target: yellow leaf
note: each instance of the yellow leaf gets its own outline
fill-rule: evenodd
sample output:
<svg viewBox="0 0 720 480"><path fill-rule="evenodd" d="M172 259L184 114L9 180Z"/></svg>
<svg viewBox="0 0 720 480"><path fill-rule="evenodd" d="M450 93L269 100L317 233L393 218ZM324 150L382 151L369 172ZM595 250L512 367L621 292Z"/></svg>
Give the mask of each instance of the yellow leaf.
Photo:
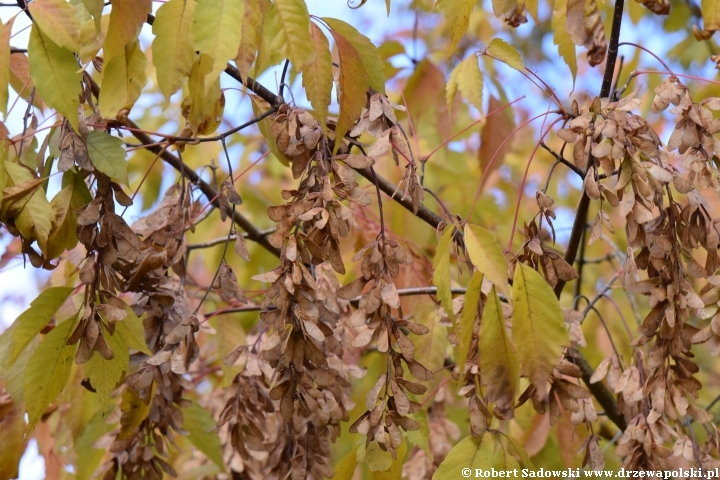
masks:
<svg viewBox="0 0 720 480"><path fill-rule="evenodd" d="M50 40L59 46L68 50L78 53L80 49L79 35L80 29L80 22L76 14L76 10L71 4L64 0L36 0L28 4L28 7L34 22Z"/></svg>
<svg viewBox="0 0 720 480"><path fill-rule="evenodd" d="M276 140L270 133L270 127L273 121L273 118L266 118L257 123L259 129L266 141L268 147L272 153L283 165L288 166L290 165L290 161L286 155L278 149ZM271 106L261 98L255 95L250 95L254 115L258 116L267 111Z"/></svg>
<svg viewBox="0 0 720 480"><path fill-rule="evenodd" d="M456 226L452 225L446 228L439 242L433 261L433 283L437 288L437 296L446 313L455 328L455 318L452 303L452 297L450 281L450 257L453 240L454 231Z"/></svg>
<svg viewBox="0 0 720 480"><path fill-rule="evenodd" d="M131 108L139 97L143 88L147 82L145 71L147 60L138 42L134 41L126 46L121 54L117 55L103 67L103 79L99 102L101 114L106 118L114 118L120 111Z"/></svg>
<svg viewBox="0 0 720 480"><path fill-rule="evenodd" d="M152 44L153 64L156 68L158 86L165 97L167 99L181 88L186 78L190 75L191 69L196 57L194 45L190 32L193 24L193 11L196 4L193 0L171 0L158 8L152 30L155 37Z"/></svg>
<svg viewBox="0 0 720 480"><path fill-rule="evenodd" d="M334 468L335 475L332 480L352 480L358 461L357 460L357 453L358 447L356 444L337 464Z"/></svg>
<svg viewBox="0 0 720 480"><path fill-rule="evenodd" d="M436 480L458 480L458 468L469 468L472 473L477 469L486 471L493 467L493 460L495 448L493 437L489 434L485 434L479 439L472 436L465 437L452 448L438 468L431 479Z"/></svg>
<svg viewBox="0 0 720 480"><path fill-rule="evenodd" d="M315 51L311 43L310 24L309 14L304 0L274 0L268 14L266 27L274 34L268 47L281 53L282 57L290 60L297 70L301 70L304 65L312 61L315 54Z"/></svg>
<svg viewBox="0 0 720 480"><path fill-rule="evenodd" d="M339 55L340 67L337 90L338 102L340 109L335 134L335 142L333 154L337 152L343 137L360 115L367 102L366 92L368 88L368 76L359 53L355 47L343 36L335 30L331 30L335 41Z"/></svg>
<svg viewBox="0 0 720 480"><path fill-rule="evenodd" d="M122 336L117 331L112 336L106 332L102 335L115 356L110 360L105 360L101 355L93 355L84 365L84 370L93 388L96 390L100 404L103 410L106 410L110 402L111 394L123 376L123 372L127 372L129 360L128 348Z"/></svg>
<svg viewBox="0 0 720 480"><path fill-rule="evenodd" d="M712 31L720 30L720 2L717 0L701 0L701 7L703 18L704 30L714 32Z"/></svg>
<svg viewBox="0 0 720 480"><path fill-rule="evenodd" d="M536 388L540 397L546 392L546 384L554 368L560 360L563 346L569 343L568 333L564 326L564 318L559 304L552 289L537 271L519 261L516 266L513 285L513 313L512 317L513 339L523 373Z"/></svg>
<svg viewBox="0 0 720 480"><path fill-rule="evenodd" d="M505 327L505 322L500 302L494 286L488 295L484 308L479 333L479 363L482 381L487 387L486 397L489 402L496 402L496 414L502 418L508 419L513 417L514 400L519 384L519 366Z"/></svg>
<svg viewBox="0 0 720 480"><path fill-rule="evenodd" d="M35 188L27 200L18 213L14 216L15 226L23 237L29 240L37 240L39 246L43 253L47 253L47 242L52 226L52 222L54 218L51 207L45 195L45 191L41 188ZM27 169L17 164L5 161L4 165L8 175L15 185L19 185L33 180L32 176Z"/></svg>
<svg viewBox="0 0 720 480"><path fill-rule="evenodd" d="M185 98L182 104L182 111L190 126L195 134L208 134L214 132L220 124L225 104L224 96L220 88L220 78L216 76L208 86L214 61L208 54L201 54L193 65L189 80L189 96Z"/></svg>
<svg viewBox="0 0 720 480"><path fill-rule="evenodd" d="M243 0L199 0L194 12L194 21L192 27L192 34L195 41L195 49L206 55L212 60L211 65L206 74L205 87L209 90L225 68L228 60L235 58L240 44L244 5Z"/></svg>
<svg viewBox="0 0 720 480"><path fill-rule="evenodd" d="M501 249L498 245L493 235L488 231L476 225L466 224L464 231L465 244L472 263L505 295L509 295L508 280L508 270L507 263L504 257Z"/></svg>
<svg viewBox="0 0 720 480"><path fill-rule="evenodd" d="M306 91L307 97L311 103L313 108L313 114L325 129L328 109L331 99L331 94L333 82L332 69L332 61L329 49L329 42L318 26L312 23L311 28L312 39L315 50L315 59L303 67L302 75L303 85Z"/></svg>
<svg viewBox="0 0 720 480"><path fill-rule="evenodd" d="M147 404L141 399L136 391L130 388L126 388L122 400L121 408L122 412L121 423L121 430L118 435L118 439L124 439L131 435L136 427L147 417L150 409L150 403ZM154 383L151 389L154 390Z"/></svg>
<svg viewBox="0 0 720 480"><path fill-rule="evenodd" d="M338 33L351 43L358 52L362 60L368 78L369 86L376 91L381 93L385 93L385 83L384 64L375 45L365 36L361 34L353 27L347 23L337 19L324 17L323 19L330 27L333 31Z"/></svg>
<svg viewBox="0 0 720 480"><path fill-rule="evenodd" d="M539 23L538 12L538 0L525 0L525 4L528 11L531 15L537 25Z"/></svg>
<svg viewBox="0 0 720 480"><path fill-rule="evenodd" d="M138 37L140 30L147 19L147 15L151 10L152 0L124 0L113 3L112 10L111 10L108 29L104 47L104 61L106 66L115 56L123 54L125 46L129 44Z"/></svg>
<svg viewBox="0 0 720 480"><path fill-rule="evenodd" d="M44 339L37 348L30 359L24 376L23 387L25 403L28 416L29 430L33 429L49 405L55 401L65 386L69 378L76 345L66 345L67 340L71 334L75 325L75 319L70 319L56 326Z"/></svg>
<svg viewBox="0 0 720 480"><path fill-rule="evenodd" d="M475 271L471 279L465 294L463 309L460 315L459 326L460 330L457 359L457 364L460 368L460 372L463 372L467 359L478 310L482 284L483 280L483 274L479 271Z"/></svg>
<svg viewBox="0 0 720 480"><path fill-rule="evenodd" d="M82 24L79 34L80 50L78 53L81 63L86 64L96 57L99 51L103 46L109 22L108 16L105 16L101 21L101 30L104 26L104 29L99 31L96 28L95 22L89 20Z"/></svg>
<svg viewBox="0 0 720 480"><path fill-rule="evenodd" d="M515 12L517 7L517 0L492 0L492 6L495 16L501 19L512 16Z"/></svg>
<svg viewBox="0 0 720 480"><path fill-rule="evenodd" d="M570 69L572 74L574 84L577 73L577 61L575 51L575 46L571 38L566 29L567 0L555 0L553 12L552 24L552 28L554 32L553 43L558 46L558 52Z"/></svg>
<svg viewBox="0 0 720 480"><path fill-rule="evenodd" d="M488 47L487 52L489 54L513 68L521 72L525 70L525 66L521 57L517 50L511 45L499 38L493 39Z"/></svg>
<svg viewBox="0 0 720 480"><path fill-rule="evenodd" d="M15 92L22 97L29 97L34 88L34 84L31 78L30 73L28 58L24 53L10 53L10 84ZM36 90L33 99L33 105L40 109L44 108L44 104L39 93Z"/></svg>
<svg viewBox="0 0 720 480"><path fill-rule="evenodd" d="M482 107L483 76L479 68L478 61L474 53L458 64L452 72L446 86L446 100L449 108L452 108L455 96L458 90L459 90L463 98L470 102L469 103L481 111Z"/></svg>
<svg viewBox="0 0 720 480"><path fill-rule="evenodd" d="M241 77L246 77L249 73L250 69L258 51L261 47L263 36L263 29L265 16L270 7L270 0L246 0L243 15L243 19L241 31L241 42L235 60L237 68L240 73Z"/></svg>
<svg viewBox="0 0 720 480"><path fill-rule="evenodd" d="M93 18L95 25L96 30L99 34L101 28L102 11L104 6L104 0L82 0L82 3Z"/></svg>
<svg viewBox="0 0 720 480"><path fill-rule="evenodd" d="M438 7L443 12L450 34L450 42L448 50L448 57L452 54L458 42L465 34L468 28L471 13L476 3L476 0L438 0Z"/></svg>
<svg viewBox="0 0 720 480"><path fill-rule="evenodd" d="M58 46L42 33L38 27L33 25L30 35L28 47L28 57L30 74L38 93L50 107L56 109L61 115L65 116L77 132L79 122L78 115L79 96L82 94L81 75L78 71L79 66L73 54L69 51Z"/></svg>
<svg viewBox="0 0 720 480"><path fill-rule="evenodd" d="M9 44L12 26L15 17L13 17L0 27L0 110L5 115L7 114L8 92L8 85L10 81L10 48ZM4 185L0 182L0 189L1 191ZM0 193L0 201L2 197Z"/></svg>

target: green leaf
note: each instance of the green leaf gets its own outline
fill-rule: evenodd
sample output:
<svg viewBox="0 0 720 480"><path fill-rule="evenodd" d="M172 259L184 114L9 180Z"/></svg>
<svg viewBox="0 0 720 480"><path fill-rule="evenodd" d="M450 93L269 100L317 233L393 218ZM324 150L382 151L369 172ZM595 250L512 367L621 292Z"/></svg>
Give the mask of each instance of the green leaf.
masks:
<svg viewBox="0 0 720 480"><path fill-rule="evenodd" d="M99 102L101 114L106 118L114 118L122 110L131 109L139 97L147 81L145 70L147 65L147 60L138 42L134 41L126 46L120 54L115 56L112 60L103 66L103 79Z"/></svg>
<svg viewBox="0 0 720 480"><path fill-rule="evenodd" d="M553 12L552 25L552 29L554 33L553 39L553 43L558 46L558 52L570 69L573 79L573 86L575 81L577 73L577 61L575 51L575 46L566 28L567 0L555 0Z"/></svg>
<svg viewBox="0 0 720 480"><path fill-rule="evenodd" d="M147 14L151 12L152 0L123 0L114 2L110 15L108 29L103 49L104 53L104 61L106 66L116 56L122 54L126 46L135 40L147 19Z"/></svg>
<svg viewBox="0 0 720 480"><path fill-rule="evenodd" d="M503 294L508 295L509 293L507 273L508 271L507 263L504 257L501 249L498 245L494 236L488 231L476 225L466 224L464 231L465 243L471 261Z"/></svg>
<svg viewBox="0 0 720 480"><path fill-rule="evenodd" d="M126 308L127 316L121 321L116 322L115 326L116 330L116 334L121 336L124 342L128 347L143 353L150 355L152 354L146 344L145 339L144 328L142 322L137 316L131 308L128 305Z"/></svg>
<svg viewBox="0 0 720 480"><path fill-rule="evenodd" d="M123 375L128 369L129 360L128 347L125 342L123 336L116 331L112 336L106 332L102 335L115 356L110 360L105 360L101 355L93 355L84 365L84 370L86 375L89 379L91 384L96 391L103 411L107 410L113 390L116 388ZM115 324L122 324L122 321Z"/></svg>
<svg viewBox="0 0 720 480"><path fill-rule="evenodd" d="M433 480L458 480L458 468L469 468L473 473L476 469L485 470L490 470L493 466L493 460L495 447L492 435L486 434L479 439L472 436L465 437L451 449L432 477Z"/></svg>
<svg viewBox="0 0 720 480"><path fill-rule="evenodd" d="M469 24L470 16L476 3L476 0L438 0L438 7L443 12L450 34L450 42L448 50L448 57L453 53L459 41L466 34Z"/></svg>
<svg viewBox="0 0 720 480"><path fill-rule="evenodd" d="M21 314L17 318L10 328L12 329L10 344L3 353L2 364L4 368L10 367L16 360L25 347L32 341L49 322L73 291L71 287L52 287L41 292L37 298L31 302L30 307Z"/></svg>
<svg viewBox="0 0 720 480"><path fill-rule="evenodd" d="M479 363L483 385L487 386L486 397L489 402L496 402L496 414L502 418L508 419L513 417L514 400L519 384L519 365L505 327L505 321L500 302L494 286L488 295L483 312L479 334Z"/></svg>
<svg viewBox="0 0 720 480"><path fill-rule="evenodd" d="M368 88L368 76L361 57L359 53L352 43L336 30L332 30L332 34L335 40L337 49L339 53L340 67L337 92L340 109L336 127L335 144L333 153L334 155L341 144L341 140L360 115L367 102L366 92Z"/></svg>
<svg viewBox="0 0 720 480"><path fill-rule="evenodd" d="M223 471L225 470L222 454L222 447L220 439L215 431L216 427L216 422L208 411L193 401L189 407L183 408L183 428L189 432L188 439L201 451Z"/></svg>
<svg viewBox="0 0 720 480"><path fill-rule="evenodd" d="M358 462L357 455L358 446L356 444L337 464L334 468L335 475L332 480L352 480Z"/></svg>
<svg viewBox="0 0 720 480"><path fill-rule="evenodd" d="M166 3L162 4L157 11L152 30L155 37L152 44L152 53L153 64L156 68L158 86L167 100L173 94L180 89L189 75L196 56L194 45L190 32L193 25L195 2L187 0L171 0Z"/></svg>
<svg viewBox="0 0 720 480"><path fill-rule="evenodd" d="M569 344L569 335L564 326L564 318L559 304L552 289L536 270L519 262L516 266L513 285L513 339L523 373L536 388L541 397L546 391L546 384L554 368L558 363L562 354L562 346Z"/></svg>
<svg viewBox="0 0 720 480"><path fill-rule="evenodd" d="M486 52L501 61L505 63L514 69L523 72L525 67L522 59L516 48L499 38L493 39L488 47Z"/></svg>
<svg viewBox="0 0 720 480"><path fill-rule="evenodd" d="M701 7L703 19L704 30L713 32L719 30L720 30L720 3L716 0L701 0Z"/></svg>
<svg viewBox="0 0 720 480"><path fill-rule="evenodd" d="M468 101L479 110L482 111L482 101L483 77L478 64L477 56L473 53L468 57L458 64L452 72L446 86L446 100L449 108L451 109L457 92L459 90L463 98Z"/></svg>
<svg viewBox="0 0 720 480"><path fill-rule="evenodd" d="M5 115L7 114L8 94L8 87L10 80L10 46L9 44L13 22L15 17L13 17L0 27L0 110ZM4 188L4 184L0 178L0 191ZM2 199L2 195L0 192L0 202ZM5 159L0 159L0 163L4 160ZM0 169L2 169L3 165L0 165ZM4 138L2 143L4 144Z"/></svg>
<svg viewBox="0 0 720 480"><path fill-rule="evenodd" d="M82 93L82 87L81 82L82 76L79 72L79 66L72 52L60 47L43 34L37 26L33 25L30 34L28 46L28 57L30 74L38 93L48 105L56 110L67 119L77 132L79 123L78 116L79 97Z"/></svg>
<svg viewBox="0 0 720 480"><path fill-rule="evenodd" d="M194 12L194 21L192 27L192 34L195 41L195 49L209 56L212 60L212 65L207 74L208 78L205 81L206 88L210 87L226 67L228 60L236 57L241 40L241 31L243 16L244 4L243 0L199 0Z"/></svg>
<svg viewBox="0 0 720 480"><path fill-rule="evenodd" d="M78 53L80 50L79 34L81 26L74 7L65 0L36 0L28 4L28 7L34 22L50 40L60 47Z"/></svg>
<svg viewBox="0 0 720 480"><path fill-rule="evenodd" d="M329 42L319 27L311 22L311 29L312 41L315 51L315 55L314 59L303 67L302 74L303 85L306 91L307 97L313 108L313 114L325 130L328 110L331 99L331 93L333 84L332 65L332 60L329 48Z"/></svg>
<svg viewBox="0 0 720 480"><path fill-rule="evenodd" d="M455 328L455 317L453 309L451 288L450 281L450 257L455 225L450 225L444 232L440 240L432 263L434 271L433 274L433 285L437 287L437 296L446 313Z"/></svg>
<svg viewBox="0 0 720 480"><path fill-rule="evenodd" d="M103 410L99 410L92 418L82 432L80 437L75 444L75 450L83 453L78 455L75 464L78 480L90 480L98 467L105 453L105 449L94 448L93 446L101 437L109 432L114 427L106 422L107 418L104 414Z"/></svg>
<svg viewBox="0 0 720 480"><path fill-rule="evenodd" d="M70 336L75 326L75 319L70 319L60 324L51 331L40 344L31 357L26 370L23 383L24 396L28 417L29 429L33 430L45 411L57 398L69 379L76 345L66 345L67 340Z"/></svg>
<svg viewBox="0 0 720 480"><path fill-rule="evenodd" d="M25 347L12 365L6 370L2 376L5 381L5 387L7 391L16 405L23 405L23 387L24 375L29 361L40 342L40 335L34 337L30 344Z"/></svg>
<svg viewBox="0 0 720 480"><path fill-rule="evenodd" d="M285 58L289 59L298 71L313 60L315 52L311 42L310 21L308 10L304 0L275 0L270 8L266 21L266 26L272 34L269 48L278 52Z"/></svg>
<svg viewBox="0 0 720 480"><path fill-rule="evenodd" d="M478 310L483 280L483 276L482 272L476 270L473 274L465 294L463 309L460 315L459 325L460 331L457 358L457 364L463 373L467 359Z"/></svg>
<svg viewBox="0 0 720 480"><path fill-rule="evenodd" d="M385 83L384 64L375 45L368 38L357 31L354 27L347 23L337 19L325 17L323 19L330 27L333 31L338 33L348 41L357 51L362 59L363 64L368 78L369 86L376 91L381 93L385 93Z"/></svg>
<svg viewBox="0 0 720 480"><path fill-rule="evenodd" d="M87 137L87 146L90 159L94 166L101 172L105 174L115 181L128 185L127 163L125 162L126 152L123 147L123 140L101 131L91 130Z"/></svg>

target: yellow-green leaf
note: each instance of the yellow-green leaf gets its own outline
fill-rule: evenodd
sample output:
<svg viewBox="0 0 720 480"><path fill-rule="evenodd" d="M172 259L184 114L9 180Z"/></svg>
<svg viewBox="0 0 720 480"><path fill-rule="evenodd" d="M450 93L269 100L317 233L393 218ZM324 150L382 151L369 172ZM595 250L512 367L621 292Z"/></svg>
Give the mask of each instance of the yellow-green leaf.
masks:
<svg viewBox="0 0 720 480"><path fill-rule="evenodd" d="M492 435L486 434L479 438L471 436L465 437L452 448L438 468L431 479L436 480L457 480L458 476L458 470L461 468L469 468L472 473L477 469L485 471L492 469L495 447Z"/></svg>
<svg viewBox="0 0 720 480"><path fill-rule="evenodd" d="M349 41L336 30L331 30L339 53L340 65L337 93L340 109L335 134L336 139L333 154L335 154L340 145L341 140L360 115L367 102L366 92L368 87L368 76L363 64L362 58L353 44Z"/></svg>
<svg viewBox="0 0 720 480"><path fill-rule="evenodd" d="M335 474L332 480L352 480L358 461L357 460L357 454L358 446L356 445L335 465L334 470Z"/></svg>
<svg viewBox="0 0 720 480"><path fill-rule="evenodd" d="M554 33L553 40L554 44L558 46L558 52L570 69L573 79L573 85L577 74L577 61L575 51L575 46L566 28L567 0L555 0L553 11L552 25L552 29Z"/></svg>
<svg viewBox="0 0 720 480"><path fill-rule="evenodd" d="M59 257L66 250L71 250L76 246L78 241L76 232L77 222L77 210L87 203L85 196L89 194L83 178L67 171L63 179L63 188L50 202L54 216L52 224L52 229L49 236L47 258L51 259Z"/></svg>
<svg viewBox="0 0 720 480"><path fill-rule="evenodd" d="M236 57L241 40L241 33L244 5L243 0L199 0L194 12L194 21L192 27L192 34L195 41L195 49L207 55L213 60L205 81L205 85L208 90L226 67L227 61Z"/></svg>
<svg viewBox="0 0 720 480"><path fill-rule="evenodd" d="M95 24L96 32L101 32L101 26L102 12L104 5L104 0L82 0L82 3L93 18Z"/></svg>
<svg viewBox="0 0 720 480"><path fill-rule="evenodd" d="M390 468L393 462L392 455L387 451L382 449L379 445L377 441L372 441L365 450L362 458L369 468L371 472L386 470ZM360 453L360 448L357 452Z"/></svg>
<svg viewBox="0 0 720 480"><path fill-rule="evenodd" d="M220 439L215 431L216 426L216 422L207 410L193 401L190 406L182 409L183 413L183 428L189 432L188 439L201 451L222 470L224 470L224 464L222 456L222 447Z"/></svg>
<svg viewBox="0 0 720 480"><path fill-rule="evenodd" d="M406 438L408 442L420 448L431 458L432 456L429 445L429 437L430 435L427 416L427 412L421 409L413 415L412 413L409 417L421 425L418 429L406 432Z"/></svg>
<svg viewBox="0 0 720 480"><path fill-rule="evenodd" d="M99 410L87 424L80 437L75 444L75 448L77 452L82 452L82 454L77 456L75 463L78 480L91 480L105 453L105 449L94 448L93 445L104 435L114 428L107 423L107 417L103 410Z"/></svg>
<svg viewBox="0 0 720 480"><path fill-rule="evenodd" d="M184 99L182 106L182 111L195 134L208 134L214 132L220 124L222 117L225 103L224 96L220 88L220 80L218 76L208 85L211 77L210 73L215 60L206 54L201 54L193 66L189 80L189 96Z"/></svg>
<svg viewBox="0 0 720 480"><path fill-rule="evenodd" d="M395 452L397 458L393 459L392 463L389 469L381 471L370 471L369 480L400 480L402 476L402 472L406 454L407 452L407 443L403 438L402 442Z"/></svg>
<svg viewBox="0 0 720 480"><path fill-rule="evenodd" d="M9 44L13 22L15 17L13 17L0 27L0 110L5 115L7 114L8 92L8 87L10 80L10 48ZM0 181L0 190L5 187ZM0 201L2 197L0 193Z"/></svg>
<svg viewBox="0 0 720 480"><path fill-rule="evenodd" d="M117 55L121 55L125 47L136 39L142 27L147 19L147 15L151 10L152 0L122 0L113 3L109 21L108 29L104 46L104 61L106 65Z"/></svg>
<svg viewBox="0 0 720 480"><path fill-rule="evenodd" d="M458 64L452 72L446 86L446 102L451 109L457 92L459 90L463 98L479 110L482 111L482 101L483 77L478 64L477 56L473 53L468 57Z"/></svg>
<svg viewBox="0 0 720 480"><path fill-rule="evenodd" d="M313 114L325 129L328 109L331 99L331 94L333 81L332 70L332 60L329 48L329 43L324 34L318 26L312 23L311 28L312 41L315 51L315 55L314 59L303 67L302 75L303 83L308 98L313 108Z"/></svg>
<svg viewBox="0 0 720 480"><path fill-rule="evenodd" d="M9 367L15 362L22 351L40 332L48 323L69 296L73 289L68 287L51 287L40 293L36 299L31 302L30 307L21 314L17 318L8 331L10 335L10 342L2 353L1 361L3 369Z"/></svg>
<svg viewBox="0 0 720 480"><path fill-rule="evenodd" d="M80 29L80 22L76 14L75 8L65 0L36 0L29 3L28 7L34 22L50 40L59 46L66 49L77 53L80 49L79 35Z"/></svg>
<svg viewBox="0 0 720 480"><path fill-rule="evenodd" d="M455 229L455 225L449 225L445 230L438 244L432 265L434 270L433 275L433 283L437 288L437 296L441 304L452 323L455 327L455 317L452 304L452 297L450 281L450 262L451 250Z"/></svg>
<svg viewBox="0 0 720 480"><path fill-rule="evenodd" d="M238 70L243 78L247 76L258 51L261 47L263 37L264 23L265 15L270 8L270 4L269 0L246 0L245 2L241 32L241 42L235 60Z"/></svg>
<svg viewBox="0 0 720 480"><path fill-rule="evenodd" d="M501 292L506 295L509 295L508 280L508 270L507 263L504 257L501 249L496 242L496 240L490 232L476 225L466 224L464 231L465 244L471 261L497 288Z"/></svg>
<svg viewBox="0 0 720 480"><path fill-rule="evenodd" d="M147 60L138 42L135 41L124 47L123 51L103 67L103 79L99 102L101 114L106 118L114 118L120 111L132 108L139 97L143 88L147 82L145 70L147 65Z"/></svg>
<svg viewBox="0 0 720 480"><path fill-rule="evenodd" d="M269 10L266 22L269 30L273 35L268 47L281 53L283 57L289 59L297 70L301 70L305 64L310 63L315 55L315 51L311 42L310 21L308 10L304 0L274 0Z"/></svg>
<svg viewBox="0 0 720 480"><path fill-rule="evenodd" d="M76 345L66 345L67 340L72 332L75 325L75 319L70 319L60 324L49 333L40 344L31 357L26 370L23 383L24 397L28 417L29 429L33 429L49 405L55 401L65 386L69 378Z"/></svg>
<svg viewBox="0 0 720 480"><path fill-rule="evenodd" d="M486 397L489 402L496 402L496 414L502 418L508 419L513 417L514 400L519 384L519 365L506 330L504 317L497 293L494 286L488 295L484 308L479 333L479 363L482 381L487 388Z"/></svg>
<svg viewBox="0 0 720 480"><path fill-rule="evenodd" d="M27 55L23 53L10 53L10 84L14 91L22 97L28 98L35 87L30 75L29 63ZM38 108L44 108L44 104L39 93L36 90L33 99L33 105Z"/></svg>
<svg viewBox="0 0 720 480"><path fill-rule="evenodd" d="M486 52L514 69L523 72L525 68L523 60L517 50L511 45L499 38L494 38L489 45Z"/></svg>
<svg viewBox="0 0 720 480"><path fill-rule="evenodd" d="M116 332L112 335L106 332L103 335L107 343L114 355L111 360L106 360L100 355L93 355L84 365L84 370L93 388L96 390L102 409L106 410L110 402L111 393L117 386L123 375L128 369L129 358L128 349L123 337Z"/></svg>
<svg viewBox="0 0 720 480"><path fill-rule="evenodd" d="M257 123L259 129L266 141L268 147L272 153L283 165L288 166L290 165L290 161L286 155L278 149L275 138L270 133L270 127L273 121L271 118L266 118ZM250 95L254 116L258 116L267 111L271 106L261 98L255 95Z"/></svg>
<svg viewBox="0 0 720 480"><path fill-rule="evenodd" d="M124 439L131 435L136 427L147 417L150 409L150 403L146 404L135 390L128 388L124 391L121 407L122 413L121 425L122 425L120 433L118 435L118 439Z"/></svg>
<svg viewBox="0 0 720 480"><path fill-rule="evenodd" d="M45 191L41 188L33 188L32 192L14 218L15 226L23 237L30 240L36 240L42 252L47 253L47 244L54 217L50 204L45 196ZM4 165L7 173L15 185L20 185L26 182L33 182L35 181L27 169L18 164L6 161ZM9 200L6 194L5 203Z"/></svg>
<svg viewBox="0 0 720 480"><path fill-rule="evenodd" d="M459 328L460 328L457 361L460 371L463 372L467 359L478 310L483 280L483 273L477 269L473 274L464 297L463 311L460 313Z"/></svg>
<svg viewBox="0 0 720 480"><path fill-rule="evenodd" d="M324 17L323 19L330 27L333 31L338 33L354 46L358 52L362 60L368 78L369 86L376 91L381 93L385 93L385 81L384 64L375 45L365 36L358 32L354 27L347 23L337 19Z"/></svg>
<svg viewBox="0 0 720 480"><path fill-rule="evenodd" d="M146 354L151 355L150 351L146 344L143 325L141 320L137 317L132 309L128 306L126 309L127 315L123 320L115 323L116 333L121 336L128 347Z"/></svg>
<svg viewBox="0 0 720 480"><path fill-rule="evenodd" d="M90 159L96 169L105 174L115 181L128 185L127 164L125 160L126 153L123 147L123 141L119 138L110 135L102 131L92 130L87 137L87 146Z"/></svg>
<svg viewBox="0 0 720 480"><path fill-rule="evenodd" d="M18 407L11 404L0 420L0 447L0 478L5 479L18 478L19 473L18 471L20 459L22 458L25 448L25 441L24 437L25 429L25 425L23 414Z"/></svg>
<svg viewBox="0 0 720 480"><path fill-rule="evenodd" d="M437 5L442 12L445 18L447 26L450 32L450 42L448 50L448 57L452 54L458 42L465 34L469 25L470 16L476 3L476 0L439 0Z"/></svg>
<svg viewBox="0 0 720 480"><path fill-rule="evenodd" d="M538 272L526 265L518 262L515 271L512 294L513 298L513 339L523 373L537 389L538 393L542 396L546 390L546 384L554 368L560 360L563 346L569 343L568 333L564 326L564 318L559 304L552 289Z"/></svg>
<svg viewBox="0 0 720 480"><path fill-rule="evenodd" d="M28 46L28 57L30 74L38 93L49 106L65 116L77 132L79 122L78 115L79 96L82 94L81 75L78 71L79 66L72 52L60 47L43 34L37 26L33 25L30 34Z"/></svg>
<svg viewBox="0 0 720 480"><path fill-rule="evenodd" d="M153 64L156 68L158 85L166 100L181 88L191 71L192 65L195 60L195 52L194 43L190 34L193 23L195 2L191 0L171 0L161 6L157 11L152 31L155 36L152 44Z"/></svg>
<svg viewBox="0 0 720 480"><path fill-rule="evenodd" d="M701 0L701 7L703 18L704 30L714 32L712 31L720 30L720 3L716 0Z"/></svg>

